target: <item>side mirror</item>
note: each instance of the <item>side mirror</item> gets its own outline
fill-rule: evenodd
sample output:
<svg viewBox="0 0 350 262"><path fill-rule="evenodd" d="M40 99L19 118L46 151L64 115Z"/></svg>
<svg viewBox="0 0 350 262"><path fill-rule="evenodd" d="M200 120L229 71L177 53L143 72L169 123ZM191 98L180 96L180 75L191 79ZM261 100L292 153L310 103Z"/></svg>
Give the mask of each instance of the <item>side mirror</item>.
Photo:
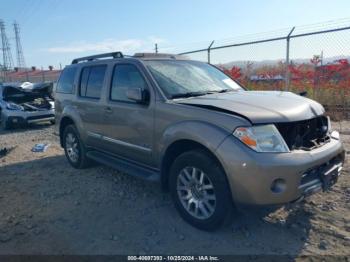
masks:
<svg viewBox="0 0 350 262"><path fill-rule="evenodd" d="M126 91L126 95L128 99L132 100L138 103L147 103L148 101L148 91L140 88L131 88Z"/></svg>

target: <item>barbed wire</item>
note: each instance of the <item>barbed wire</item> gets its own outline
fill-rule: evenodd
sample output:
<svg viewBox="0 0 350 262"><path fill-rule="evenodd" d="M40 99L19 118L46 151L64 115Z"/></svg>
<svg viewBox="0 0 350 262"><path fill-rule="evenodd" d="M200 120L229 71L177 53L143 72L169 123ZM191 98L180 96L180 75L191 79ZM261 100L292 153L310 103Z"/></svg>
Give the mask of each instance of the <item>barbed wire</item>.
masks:
<svg viewBox="0 0 350 262"><path fill-rule="evenodd" d="M243 42L258 41L264 39L279 37L286 37L291 30L292 26L279 29L262 32L247 34L231 37L219 39L214 39L214 43L213 47L216 47L230 44ZM329 20L317 23L310 24L304 25L297 25L294 30L293 35L300 34L309 33L322 30L329 30L341 28L346 26L350 26L350 17L333 20ZM177 53L181 53L197 49L206 49L213 40L206 40L175 44L177 45L171 45L159 46L160 51L166 50L166 51L170 50Z"/></svg>

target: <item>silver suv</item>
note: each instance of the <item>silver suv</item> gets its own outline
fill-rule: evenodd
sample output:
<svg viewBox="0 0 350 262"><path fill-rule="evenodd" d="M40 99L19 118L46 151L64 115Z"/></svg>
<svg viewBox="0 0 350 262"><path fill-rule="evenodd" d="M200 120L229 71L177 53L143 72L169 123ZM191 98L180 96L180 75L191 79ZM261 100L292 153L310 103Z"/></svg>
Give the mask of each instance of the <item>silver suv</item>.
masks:
<svg viewBox="0 0 350 262"><path fill-rule="evenodd" d="M280 204L296 201L321 190L327 190L338 180L344 159L344 151L337 132L332 130L329 119L324 115L324 108L317 102L289 92L271 91L247 91L215 66L173 55L144 53L126 56L118 52L76 59L64 69L59 80L55 96L56 121L61 143L70 164L76 168L83 168L89 165L93 160L147 180L160 181L164 189L169 190L179 213L189 223L201 229L210 230L216 229L228 219L237 205L263 205Z"/></svg>

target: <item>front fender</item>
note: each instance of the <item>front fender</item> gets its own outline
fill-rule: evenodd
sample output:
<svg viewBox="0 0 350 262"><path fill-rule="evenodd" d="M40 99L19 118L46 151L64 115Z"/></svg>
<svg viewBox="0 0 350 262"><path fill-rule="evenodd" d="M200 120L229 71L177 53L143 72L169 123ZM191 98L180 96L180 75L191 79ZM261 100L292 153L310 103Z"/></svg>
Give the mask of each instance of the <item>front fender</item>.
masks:
<svg viewBox="0 0 350 262"><path fill-rule="evenodd" d="M183 140L188 140L199 143L205 147L209 150L214 154L216 150L219 146L230 133L230 132L217 126L208 123L203 121L182 121L170 126L164 131L160 141L157 142L158 148L157 152L159 152L158 159L160 163L168 148L171 145L175 142Z"/></svg>

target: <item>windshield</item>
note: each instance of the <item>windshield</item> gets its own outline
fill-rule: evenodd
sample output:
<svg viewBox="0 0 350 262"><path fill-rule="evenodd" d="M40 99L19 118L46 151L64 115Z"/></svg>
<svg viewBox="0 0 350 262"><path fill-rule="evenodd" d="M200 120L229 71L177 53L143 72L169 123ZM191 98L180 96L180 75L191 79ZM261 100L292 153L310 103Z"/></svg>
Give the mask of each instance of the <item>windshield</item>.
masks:
<svg viewBox="0 0 350 262"><path fill-rule="evenodd" d="M201 95L218 92L224 92L242 90L242 88L234 81L225 74L215 67L205 63L194 61L166 60L157 61L153 60L144 62L162 90L168 98L173 98L190 96Z"/></svg>

